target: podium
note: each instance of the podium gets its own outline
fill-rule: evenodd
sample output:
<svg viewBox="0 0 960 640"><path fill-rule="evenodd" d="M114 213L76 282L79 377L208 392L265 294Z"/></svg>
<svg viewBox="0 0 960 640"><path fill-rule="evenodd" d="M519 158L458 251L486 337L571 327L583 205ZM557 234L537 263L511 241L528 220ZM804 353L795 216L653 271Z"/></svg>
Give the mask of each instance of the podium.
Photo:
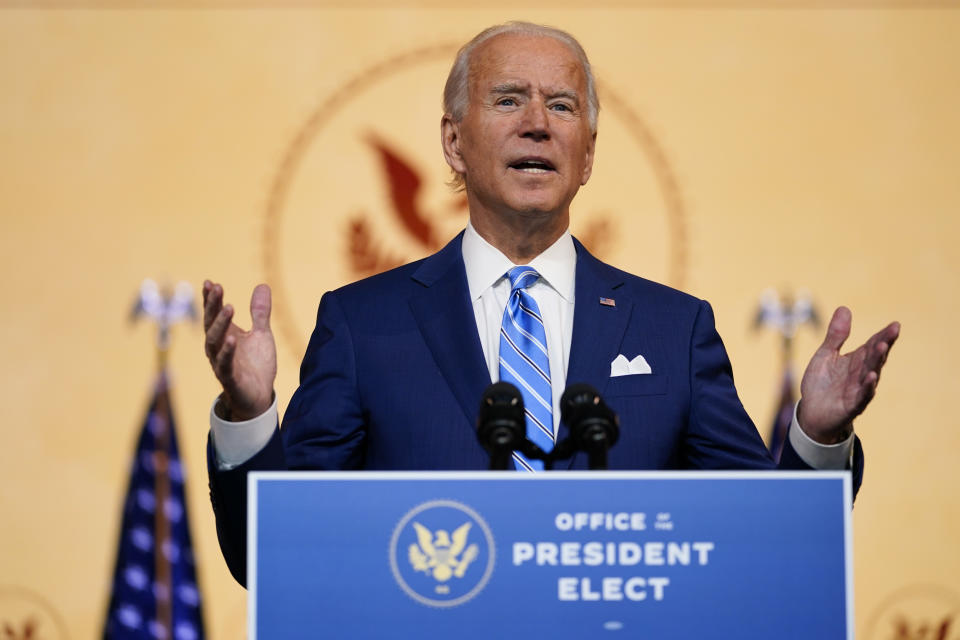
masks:
<svg viewBox="0 0 960 640"><path fill-rule="evenodd" d="M449 638L458 640L499 638L802 639L853 639L850 476L842 472L560 472L529 475L512 472L263 472L250 474L248 538L249 637L261 639L338 638Z"/></svg>

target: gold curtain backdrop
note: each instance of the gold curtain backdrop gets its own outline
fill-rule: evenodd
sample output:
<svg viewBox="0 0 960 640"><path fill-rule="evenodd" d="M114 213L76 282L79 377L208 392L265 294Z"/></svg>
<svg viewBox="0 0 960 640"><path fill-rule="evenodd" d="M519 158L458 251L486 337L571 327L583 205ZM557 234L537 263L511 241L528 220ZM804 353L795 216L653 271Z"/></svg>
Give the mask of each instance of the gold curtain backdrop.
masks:
<svg viewBox="0 0 960 640"><path fill-rule="evenodd" d="M775 406L780 372L778 336L750 331L760 292L769 287L811 291L824 315L842 303L854 309L853 345L894 318L904 325L874 403L856 425L866 447L866 478L853 515L857 637L892 639L897 614L915 626L948 618L960 597L960 505L954 468L960 441L953 402L959 385L957 340L960 208L960 12L948 5L910 8L901 3L857 3L835 10L818 3L689 3L680 8L623 2L517 10L496 3L441 9L439 4L351 9L319 2L276 9L265 4L229 6L184 3L129 10L117 2L32 8L7 2L0 11L0 263L4 274L0 368L3 440L0 456L0 619L40 606L49 616L47 637L89 638L102 632L132 451L155 369L154 328L127 322L137 289L144 276L200 284L206 276L220 280L246 323L248 293L261 280L275 286L281 412L295 387L299 361L321 293L384 266L421 256L464 225L463 201L447 189L438 133L441 87L455 47L489 24L522 18L572 30L588 50L600 83L602 105L595 176L575 202L573 227L601 256L620 267L685 289L713 303L746 408L765 435ZM230 578L217 547L204 470L208 410L218 388L203 355L200 327L176 326L169 360L181 451L188 475L188 506L209 637L241 638L245 623L245 592ZM413 199L420 226L403 217L391 179L400 171L420 182ZM797 365L801 368L821 338L807 327L796 337Z"/></svg>

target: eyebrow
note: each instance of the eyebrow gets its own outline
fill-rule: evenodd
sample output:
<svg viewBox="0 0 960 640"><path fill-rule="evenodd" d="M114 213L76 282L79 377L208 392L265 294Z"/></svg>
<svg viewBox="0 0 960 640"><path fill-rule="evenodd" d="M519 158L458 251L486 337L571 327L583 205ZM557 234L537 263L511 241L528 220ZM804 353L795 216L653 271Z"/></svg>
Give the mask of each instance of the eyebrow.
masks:
<svg viewBox="0 0 960 640"><path fill-rule="evenodd" d="M512 82L508 82L495 85L491 88L490 92L497 95L516 93L525 93L529 92L529 85Z"/></svg>
<svg viewBox="0 0 960 640"><path fill-rule="evenodd" d="M528 94L530 90L529 84L513 82L507 82L495 85L491 88L490 93L496 95L519 94ZM547 97L552 99L555 98L564 98L569 99L579 106L579 96L575 91L562 89L548 92Z"/></svg>
<svg viewBox="0 0 960 640"><path fill-rule="evenodd" d="M579 105L579 97L577 93L573 91L569 90L559 90L549 94L549 98L566 98L572 100L575 104Z"/></svg>

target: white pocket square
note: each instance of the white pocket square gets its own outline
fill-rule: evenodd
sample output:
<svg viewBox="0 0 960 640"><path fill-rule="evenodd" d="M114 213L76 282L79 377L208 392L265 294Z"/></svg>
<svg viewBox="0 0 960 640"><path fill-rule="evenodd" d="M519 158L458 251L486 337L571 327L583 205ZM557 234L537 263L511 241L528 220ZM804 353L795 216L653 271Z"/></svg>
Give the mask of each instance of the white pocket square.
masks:
<svg viewBox="0 0 960 640"><path fill-rule="evenodd" d="M611 364L611 377L639 374L652 374L652 369L646 360L642 355L638 355L629 361L624 355L620 354Z"/></svg>

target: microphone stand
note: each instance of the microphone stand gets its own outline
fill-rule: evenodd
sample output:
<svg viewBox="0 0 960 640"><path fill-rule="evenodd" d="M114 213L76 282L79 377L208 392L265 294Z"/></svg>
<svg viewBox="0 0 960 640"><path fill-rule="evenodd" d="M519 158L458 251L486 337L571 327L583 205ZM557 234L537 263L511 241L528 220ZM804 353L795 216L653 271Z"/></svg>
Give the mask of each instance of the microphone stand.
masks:
<svg viewBox="0 0 960 640"><path fill-rule="evenodd" d="M601 424L591 424L589 419L586 424L581 427L581 443L588 456L588 465L590 470L606 470L608 466L607 456L610 444L607 429Z"/></svg>

